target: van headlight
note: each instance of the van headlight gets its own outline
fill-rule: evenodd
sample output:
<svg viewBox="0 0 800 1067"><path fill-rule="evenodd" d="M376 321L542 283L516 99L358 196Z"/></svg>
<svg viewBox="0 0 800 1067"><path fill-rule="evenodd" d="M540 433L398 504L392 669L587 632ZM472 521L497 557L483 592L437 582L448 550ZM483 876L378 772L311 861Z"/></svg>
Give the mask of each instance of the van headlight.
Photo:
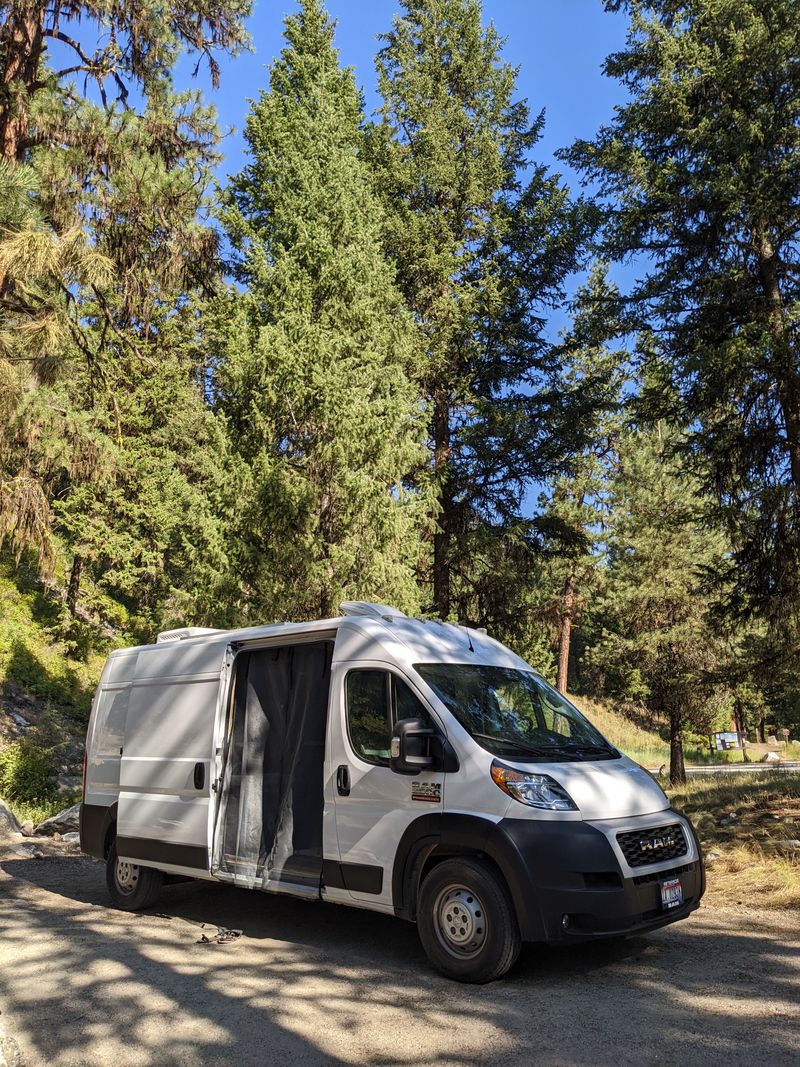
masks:
<svg viewBox="0 0 800 1067"><path fill-rule="evenodd" d="M546 774L522 771L509 767L495 759L491 766L491 775L494 782L506 793L514 799L529 806L539 809L564 811L569 810L578 810L577 806L564 788L554 779Z"/></svg>

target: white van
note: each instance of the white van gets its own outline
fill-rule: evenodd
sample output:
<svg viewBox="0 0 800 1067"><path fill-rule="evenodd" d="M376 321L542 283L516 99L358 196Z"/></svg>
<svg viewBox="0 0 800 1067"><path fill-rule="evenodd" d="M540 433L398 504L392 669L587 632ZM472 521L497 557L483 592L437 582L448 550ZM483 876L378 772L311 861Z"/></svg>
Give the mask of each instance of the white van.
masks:
<svg viewBox="0 0 800 1067"><path fill-rule="evenodd" d="M674 811L652 777L608 743L588 721L519 657L480 630L410 618L384 605L349 602L339 619L229 631L191 629L161 633L156 644L112 652L104 669L89 722L80 828L82 850L107 862L108 889L118 907L134 910L154 904L165 874L200 878L380 911L414 921L432 965L452 978L480 982L499 977L514 963L523 941L567 942L640 933L684 918L697 907L705 887L700 847L689 821Z"/></svg>

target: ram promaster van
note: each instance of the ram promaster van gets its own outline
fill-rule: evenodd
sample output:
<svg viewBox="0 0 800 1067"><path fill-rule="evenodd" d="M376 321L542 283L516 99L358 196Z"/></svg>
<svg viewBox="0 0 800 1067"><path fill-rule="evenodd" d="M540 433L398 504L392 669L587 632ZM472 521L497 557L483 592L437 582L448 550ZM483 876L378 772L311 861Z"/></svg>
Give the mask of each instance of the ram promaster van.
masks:
<svg viewBox="0 0 800 1067"><path fill-rule="evenodd" d="M690 915L705 890L699 843L688 820L673 810L654 778L618 751L573 707L520 658L483 632L440 622L414 620L382 604L343 603L343 617L316 622L274 625L229 632L190 628L160 634L156 644L114 651L104 669L90 718L80 833L83 852L107 861L107 884L116 906L134 911L154 904L165 875L187 876L380 911L414 921L431 963L450 978L480 982L499 977L514 963L523 941L568 942L646 932Z"/></svg>

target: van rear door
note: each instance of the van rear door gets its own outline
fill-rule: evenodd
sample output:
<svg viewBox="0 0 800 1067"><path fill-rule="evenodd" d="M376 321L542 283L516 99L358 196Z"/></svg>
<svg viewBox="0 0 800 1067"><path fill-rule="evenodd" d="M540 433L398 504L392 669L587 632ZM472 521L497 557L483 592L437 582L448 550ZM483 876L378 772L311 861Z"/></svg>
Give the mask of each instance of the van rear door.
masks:
<svg viewBox="0 0 800 1067"><path fill-rule="evenodd" d="M189 641L140 649L129 697L120 772L120 788L117 827L117 849L119 857L179 873L201 874L209 871L209 823L214 735L225 642Z"/></svg>

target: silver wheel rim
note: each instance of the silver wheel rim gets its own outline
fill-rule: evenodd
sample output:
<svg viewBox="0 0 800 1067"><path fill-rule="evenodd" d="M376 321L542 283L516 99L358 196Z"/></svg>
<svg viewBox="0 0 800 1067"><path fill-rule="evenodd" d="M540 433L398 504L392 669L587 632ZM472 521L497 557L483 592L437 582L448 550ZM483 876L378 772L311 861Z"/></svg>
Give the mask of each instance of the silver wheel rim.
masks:
<svg viewBox="0 0 800 1067"><path fill-rule="evenodd" d="M127 894L134 892L138 883L140 870L139 866L117 858L115 869L115 880L118 888L122 893Z"/></svg>
<svg viewBox="0 0 800 1067"><path fill-rule="evenodd" d="M480 952L486 941L488 923L484 907L480 899L474 891L463 885L451 884L442 889L437 896L434 906L434 917L436 933L441 944L449 953L457 958L466 959L472 958Z"/></svg>

